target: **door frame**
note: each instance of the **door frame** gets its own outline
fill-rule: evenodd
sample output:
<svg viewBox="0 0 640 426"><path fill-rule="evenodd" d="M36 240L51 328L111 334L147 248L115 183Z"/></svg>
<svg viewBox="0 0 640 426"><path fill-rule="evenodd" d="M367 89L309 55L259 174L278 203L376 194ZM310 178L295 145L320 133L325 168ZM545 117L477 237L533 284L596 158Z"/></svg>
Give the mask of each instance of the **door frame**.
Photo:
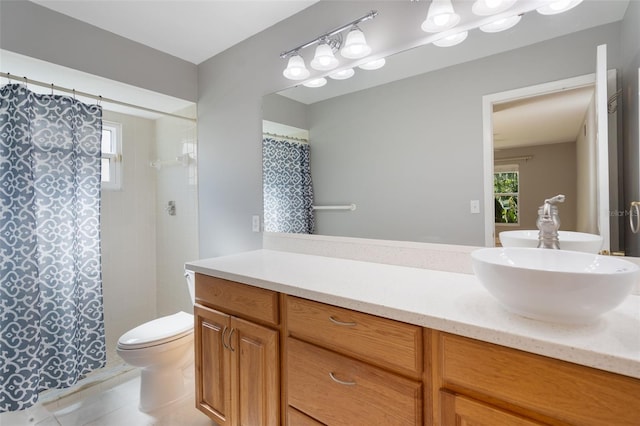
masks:
<svg viewBox="0 0 640 426"><path fill-rule="evenodd" d="M534 85L496 93L483 96L482 103L483 131L483 177L485 220L485 247L495 247L495 219L493 178L494 170L493 115L493 105L506 102L553 93L588 86L595 86L596 80L596 73L590 74Z"/></svg>

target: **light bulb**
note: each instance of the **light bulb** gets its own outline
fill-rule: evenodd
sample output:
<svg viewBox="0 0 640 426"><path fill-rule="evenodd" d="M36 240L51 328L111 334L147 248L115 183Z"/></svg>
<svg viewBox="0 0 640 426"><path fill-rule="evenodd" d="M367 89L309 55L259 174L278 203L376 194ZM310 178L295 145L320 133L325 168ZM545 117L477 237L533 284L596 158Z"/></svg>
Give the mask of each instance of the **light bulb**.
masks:
<svg viewBox="0 0 640 426"><path fill-rule="evenodd" d="M343 57L351 59L355 59L362 58L366 56L371 52L371 48L367 45L365 37L362 31L357 27L353 27L349 32L346 38L344 46L340 52Z"/></svg>
<svg viewBox="0 0 640 426"><path fill-rule="evenodd" d="M538 13L545 15L550 15L562 13L571 9L582 3L583 0L558 0L541 7L537 9Z"/></svg>
<svg viewBox="0 0 640 426"><path fill-rule="evenodd" d="M302 84L305 86L311 88L316 88L321 87L327 84L327 80L324 78L317 78L319 79L314 79L309 81L305 83Z"/></svg>
<svg viewBox="0 0 640 426"><path fill-rule="evenodd" d="M440 27L444 27L450 22L452 18L452 14L444 13L446 14L441 14L433 17L433 20L436 25Z"/></svg>
<svg viewBox="0 0 640 426"><path fill-rule="evenodd" d="M460 20L460 16L454 12L454 10L450 0L433 0L429 8L427 16L421 27L424 32L440 32L454 27Z"/></svg>
<svg viewBox="0 0 640 426"><path fill-rule="evenodd" d="M445 37L439 40L434 41L433 44L439 47L448 47L456 45L462 43L466 39L468 35L468 31L462 32Z"/></svg>
<svg viewBox="0 0 640 426"><path fill-rule="evenodd" d="M510 8L518 0L476 0L472 6L472 12L476 15L482 16L486 16L500 13Z"/></svg>
<svg viewBox="0 0 640 426"><path fill-rule="evenodd" d="M332 48L326 43L322 43L317 46L314 57L310 63L311 67L317 70L322 70L324 71L333 69L337 67L339 63L338 59L334 56Z"/></svg>
<svg viewBox="0 0 640 426"><path fill-rule="evenodd" d="M521 21L522 15L517 15L506 18L502 18L479 27L481 31L489 33L493 33L503 31L513 27Z"/></svg>
<svg viewBox="0 0 640 426"><path fill-rule="evenodd" d="M306 67L303 59L300 55L296 54L289 58L287 68L283 71L283 75L287 78L293 80L303 80L309 77L310 73Z"/></svg>
<svg viewBox="0 0 640 426"><path fill-rule="evenodd" d="M385 65L386 61L384 57L379 59L375 60L359 65L359 69L360 68L364 70L375 70L381 68Z"/></svg>
<svg viewBox="0 0 640 426"><path fill-rule="evenodd" d="M347 79L351 77L355 74L355 72L352 68L348 68L348 69L341 70L328 75L330 78L338 80L342 80Z"/></svg>

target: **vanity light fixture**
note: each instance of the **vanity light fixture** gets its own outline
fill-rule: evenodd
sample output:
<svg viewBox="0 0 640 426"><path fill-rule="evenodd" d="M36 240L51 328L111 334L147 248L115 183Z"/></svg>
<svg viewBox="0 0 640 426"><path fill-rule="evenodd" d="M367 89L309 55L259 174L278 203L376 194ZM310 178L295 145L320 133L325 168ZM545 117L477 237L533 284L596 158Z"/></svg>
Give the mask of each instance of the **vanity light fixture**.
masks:
<svg viewBox="0 0 640 426"><path fill-rule="evenodd" d="M584 0L557 0L550 3L537 9L536 9L540 14L545 15L552 15L562 13L567 11L575 7L580 4Z"/></svg>
<svg viewBox="0 0 640 426"><path fill-rule="evenodd" d="M348 68L329 74L329 77L336 80L343 80L347 79L351 77L355 74L355 72L352 68Z"/></svg>
<svg viewBox="0 0 640 426"><path fill-rule="evenodd" d="M513 27L521 21L522 14L505 18L501 18L487 24L479 26L479 29L484 32L489 33L493 33L503 31Z"/></svg>
<svg viewBox="0 0 640 426"><path fill-rule="evenodd" d="M360 65L358 67L364 70L376 70L381 68L386 64L386 60L385 58L381 58L379 59L373 60Z"/></svg>
<svg viewBox="0 0 640 426"><path fill-rule="evenodd" d="M451 0L433 0L429 7L427 17L421 27L423 31L432 33L444 31L452 28L460 22L460 15L455 13L452 5Z"/></svg>
<svg viewBox="0 0 640 426"><path fill-rule="evenodd" d="M476 0L472 6L472 11L475 15L482 16L487 16L497 14L502 12L508 9L515 4L516 0Z"/></svg>
<svg viewBox="0 0 640 426"><path fill-rule="evenodd" d="M314 69L324 71L333 69L337 67L339 63L338 59L334 55L333 50L329 43L325 41L319 44L316 48L314 57L310 63L311 67Z"/></svg>
<svg viewBox="0 0 640 426"><path fill-rule="evenodd" d="M306 87L312 88L316 88L321 87L327 84L327 80L324 78L317 78L319 79L314 79L302 84Z"/></svg>
<svg viewBox="0 0 640 426"><path fill-rule="evenodd" d="M296 51L289 59L287 67L283 72L283 75L287 78L293 80L303 80L309 77L310 73L306 67L303 59Z"/></svg>
<svg viewBox="0 0 640 426"><path fill-rule="evenodd" d="M289 62L283 74L286 78L293 80L303 80L309 77L309 70L305 67L303 59L298 52L303 49L317 44L315 55L310 64L312 68L322 71L328 71L337 67L339 63L338 59L334 56L334 52L340 49L342 42L342 37L341 32L347 29L351 29L346 39L345 45L341 51L341 55L350 59L358 59L366 56L371 52L371 48L367 45L362 31L358 26L358 24L376 17L378 12L372 10L367 14L342 26L336 28L308 42L280 54L281 59L289 58Z"/></svg>
<svg viewBox="0 0 640 426"><path fill-rule="evenodd" d="M433 44L439 47L449 47L454 46L461 43L466 39L468 35L468 31L464 31L440 39L433 42Z"/></svg>
<svg viewBox="0 0 640 426"><path fill-rule="evenodd" d="M371 47L367 45L364 34L358 26L353 26L347 35L344 45L341 50L340 53L343 57L351 59L357 59L365 57L371 53Z"/></svg>

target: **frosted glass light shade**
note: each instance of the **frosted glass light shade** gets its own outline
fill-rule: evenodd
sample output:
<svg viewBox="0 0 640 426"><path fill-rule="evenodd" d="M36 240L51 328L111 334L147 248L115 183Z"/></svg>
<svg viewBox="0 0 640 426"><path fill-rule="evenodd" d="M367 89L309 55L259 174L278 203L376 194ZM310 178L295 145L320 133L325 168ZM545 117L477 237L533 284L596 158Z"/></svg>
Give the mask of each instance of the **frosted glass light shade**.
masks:
<svg viewBox="0 0 640 426"><path fill-rule="evenodd" d="M302 84L306 87L312 88L316 88L321 87L327 84L327 80L324 78L317 78L319 79L314 79Z"/></svg>
<svg viewBox="0 0 640 426"><path fill-rule="evenodd" d="M550 15L562 13L567 11L575 7L580 4L584 0L558 0L537 9L538 12L543 15Z"/></svg>
<svg viewBox="0 0 640 426"><path fill-rule="evenodd" d="M348 69L341 70L328 75L330 78L338 80L342 80L347 79L351 77L355 74L355 72L352 68L348 68Z"/></svg>
<svg viewBox="0 0 640 426"><path fill-rule="evenodd" d="M359 69L360 68L364 70L375 70L383 67L386 63L386 62L385 58L381 58L376 60L375 60L359 65Z"/></svg>
<svg viewBox="0 0 640 426"><path fill-rule="evenodd" d="M441 39L433 42L433 44L439 47L448 47L456 45L462 43L466 39L468 35L468 31L464 31L459 33L448 36Z"/></svg>
<svg viewBox="0 0 640 426"><path fill-rule="evenodd" d="M506 18L502 18L481 26L479 28L482 32L493 33L503 31L513 27L521 21L522 15L516 15L511 17Z"/></svg>
<svg viewBox="0 0 640 426"><path fill-rule="evenodd" d="M510 8L518 0L476 0L472 6L472 11L475 15L482 16L487 16L495 14L500 13Z"/></svg>
<svg viewBox="0 0 640 426"><path fill-rule="evenodd" d="M311 67L317 70L323 70L321 71L331 70L337 67L339 63L338 59L334 56L332 48L326 43L322 43L317 46L313 60L310 63Z"/></svg>
<svg viewBox="0 0 640 426"><path fill-rule="evenodd" d="M343 47L340 52L343 57L351 59L357 59L362 58L370 54L372 49L367 45L365 37L362 31L359 28L355 27L351 29L347 35L346 40Z"/></svg>
<svg viewBox="0 0 640 426"><path fill-rule="evenodd" d="M306 67L303 58L299 55L294 55L289 58L287 68L283 71L283 75L287 78L293 80L303 80L309 77L310 73Z"/></svg>
<svg viewBox="0 0 640 426"><path fill-rule="evenodd" d="M451 0L433 0L429 8L426 20L423 23L421 27L424 32L439 32L447 30L458 24L460 20L460 16L454 12Z"/></svg>

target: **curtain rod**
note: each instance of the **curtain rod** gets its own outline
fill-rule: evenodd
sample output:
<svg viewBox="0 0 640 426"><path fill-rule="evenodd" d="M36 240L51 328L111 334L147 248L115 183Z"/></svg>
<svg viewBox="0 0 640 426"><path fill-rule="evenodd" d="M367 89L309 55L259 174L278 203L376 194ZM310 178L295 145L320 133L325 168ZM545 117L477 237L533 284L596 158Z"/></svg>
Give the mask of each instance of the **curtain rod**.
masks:
<svg viewBox="0 0 640 426"><path fill-rule="evenodd" d="M263 136L269 136L271 137L283 139L301 143L308 144L308 140L307 139L292 137L284 135L274 134L276 133L263 132Z"/></svg>
<svg viewBox="0 0 640 426"><path fill-rule="evenodd" d="M187 120L194 122L198 122L196 119L153 109L125 102L103 97L99 95L95 95L73 89L70 89L54 85L53 83L49 84L35 80L29 79L26 76L21 78L8 73L0 72L0 77L7 78L11 83L11 80L21 81L25 83L25 85L30 84L37 86L49 88L53 91L57 91L90 98L100 102L104 102L132 108L152 113L159 114L175 118Z"/></svg>

